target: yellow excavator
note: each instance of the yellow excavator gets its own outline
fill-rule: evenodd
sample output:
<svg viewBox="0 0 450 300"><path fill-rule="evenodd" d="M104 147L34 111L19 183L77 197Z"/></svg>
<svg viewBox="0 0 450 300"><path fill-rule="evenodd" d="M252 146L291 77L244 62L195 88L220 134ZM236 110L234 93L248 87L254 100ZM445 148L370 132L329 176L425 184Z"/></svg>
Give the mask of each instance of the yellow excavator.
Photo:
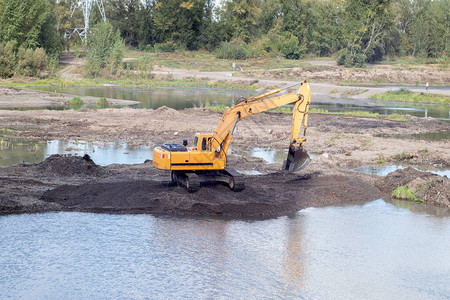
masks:
<svg viewBox="0 0 450 300"><path fill-rule="evenodd" d="M292 103L294 104L288 156L283 166L283 172L293 172L303 169L309 163L310 157L303 148L305 141L311 93L310 86L306 80L265 94L248 98L243 98L225 112L216 128L212 134L197 134L194 139L193 147L188 147L187 139L183 141L183 145L172 143L167 143L155 148L153 154L153 164L156 168L170 170L172 182L185 186L189 192L196 192L200 187L200 183L206 181L225 182L234 192L242 191L245 187L242 175L233 169L227 168L227 154L237 123L244 118L256 114L278 107ZM301 85L297 93L290 93L275 97L268 97L299 84ZM299 136L303 126L303 136Z"/></svg>

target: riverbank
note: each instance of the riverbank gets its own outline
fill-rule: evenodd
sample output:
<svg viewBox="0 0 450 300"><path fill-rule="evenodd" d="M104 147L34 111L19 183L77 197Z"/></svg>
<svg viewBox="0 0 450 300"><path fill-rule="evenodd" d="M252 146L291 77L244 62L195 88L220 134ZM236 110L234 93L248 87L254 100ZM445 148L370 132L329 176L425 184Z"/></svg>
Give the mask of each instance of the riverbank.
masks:
<svg viewBox="0 0 450 300"><path fill-rule="evenodd" d="M189 194L183 188L171 186L168 173L156 169L149 163L134 165L114 165L100 167L88 159L65 157L52 157L39 164L12 166L0 169L1 187L0 205L2 213L17 213L56 210L68 210L127 213L154 213L188 215L215 215L237 217L273 217L291 214L304 207L372 200L390 196L389 191L381 191L375 186L378 177L351 171L355 167L373 165L388 161L417 167L436 168L447 168L450 157L449 140L434 141L414 140L406 137L412 132L425 134L431 132L450 131L450 124L429 118L425 119L414 118L408 121L397 121L322 114L311 114L307 136L306 149L314 156L309 166L298 174L282 176L276 171L281 169L281 164L266 164L262 159L252 159L239 155L239 151L248 151L256 147L277 150L286 150L290 131L291 115L271 113L256 115L239 122L233 138L233 148L228 160L230 166L263 173L263 175L245 176L247 188L242 193L235 193L221 185L206 185L196 194ZM152 142L178 142L188 138L190 144L196 132L212 132L222 115L206 109L190 109L179 111L164 107L155 110L145 109L93 109L58 111L43 110L33 111L0 111L0 128L13 128L7 139L34 140L64 140L115 141L119 139L132 144ZM431 196L428 203L434 203Z"/></svg>
<svg viewBox="0 0 450 300"><path fill-rule="evenodd" d="M0 109L10 108L11 109L32 108L55 107L70 107L70 101L74 96L69 95L36 91L28 89L0 86ZM105 99L107 103L112 106L129 106L138 104L139 102L135 101L106 98ZM84 96L82 100L86 106L95 106L98 104L98 98L88 96Z"/></svg>

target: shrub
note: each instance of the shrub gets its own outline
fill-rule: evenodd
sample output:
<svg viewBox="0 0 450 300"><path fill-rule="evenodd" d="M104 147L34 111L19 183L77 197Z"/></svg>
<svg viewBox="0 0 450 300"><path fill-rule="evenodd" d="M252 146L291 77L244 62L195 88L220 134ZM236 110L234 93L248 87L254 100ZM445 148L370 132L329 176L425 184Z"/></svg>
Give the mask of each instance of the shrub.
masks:
<svg viewBox="0 0 450 300"><path fill-rule="evenodd" d="M139 77L143 79L148 78L152 76L151 72L153 68L153 67L150 56L146 55L145 55L137 59L137 70L136 70Z"/></svg>
<svg viewBox="0 0 450 300"><path fill-rule="evenodd" d="M175 52L177 47L175 43L172 41L168 41L164 43L158 43L154 44L153 48L155 52L160 52L158 53L165 52Z"/></svg>
<svg viewBox="0 0 450 300"><path fill-rule="evenodd" d="M69 105L72 106L80 106L84 104L84 101L79 97L74 97L69 101Z"/></svg>
<svg viewBox="0 0 450 300"><path fill-rule="evenodd" d="M367 60L365 60L369 63L374 63L380 61L382 61L383 57L383 48L382 50L381 46L377 46L372 49L369 50L367 54Z"/></svg>
<svg viewBox="0 0 450 300"><path fill-rule="evenodd" d="M29 76L36 76L46 67L47 63L47 57L44 49L40 48L36 48L33 52L33 49L20 47L17 54L17 60L18 58L16 69L17 73L22 75Z"/></svg>
<svg viewBox="0 0 450 300"><path fill-rule="evenodd" d="M110 55L108 59L109 64L110 68L110 75L114 74L114 69L116 69L117 73L120 73L123 69L123 65L122 63L124 55L126 50L124 42L121 38L120 36L120 32L117 30L116 32L115 41L112 47Z"/></svg>
<svg viewBox="0 0 450 300"><path fill-rule="evenodd" d="M75 46L73 51L74 53L75 59L78 60L81 54L81 50L80 50L79 46Z"/></svg>
<svg viewBox="0 0 450 300"><path fill-rule="evenodd" d="M362 68L365 67L366 56L362 53L352 53L347 49L341 49L343 50L339 51L337 62L338 65L343 65L346 67L358 67Z"/></svg>
<svg viewBox="0 0 450 300"><path fill-rule="evenodd" d="M258 57L259 53L257 49L253 49L246 44L246 43L239 39L235 39L230 42L222 42L216 51L216 58L242 60L254 57Z"/></svg>
<svg viewBox="0 0 450 300"><path fill-rule="evenodd" d="M58 68L59 64L59 57L56 55L54 55L50 57L48 63L49 74L53 76L57 73Z"/></svg>
<svg viewBox="0 0 450 300"><path fill-rule="evenodd" d="M293 35L292 34L289 38L284 41L281 50L286 59L295 59L297 60L302 58L306 51L305 47L299 43L298 38Z"/></svg>
<svg viewBox="0 0 450 300"><path fill-rule="evenodd" d="M401 88L398 90L390 92L395 95L409 95L413 93L412 91L407 88Z"/></svg>
<svg viewBox="0 0 450 300"><path fill-rule="evenodd" d="M124 41L120 37L120 33L118 30L114 33L112 25L108 22L98 24L98 29L94 34L90 42L90 48L87 53L88 69L88 73L93 76L99 75L109 62L110 70L111 75L113 67L119 67L122 62L125 49Z"/></svg>
<svg viewBox="0 0 450 300"><path fill-rule="evenodd" d="M97 99L96 104L97 108L104 108L108 107L109 103L106 98L102 97L104 98L101 98Z"/></svg>
<svg viewBox="0 0 450 300"><path fill-rule="evenodd" d="M4 45L0 42L0 77L9 77L13 75L14 71L15 53L14 53L12 44L9 42Z"/></svg>

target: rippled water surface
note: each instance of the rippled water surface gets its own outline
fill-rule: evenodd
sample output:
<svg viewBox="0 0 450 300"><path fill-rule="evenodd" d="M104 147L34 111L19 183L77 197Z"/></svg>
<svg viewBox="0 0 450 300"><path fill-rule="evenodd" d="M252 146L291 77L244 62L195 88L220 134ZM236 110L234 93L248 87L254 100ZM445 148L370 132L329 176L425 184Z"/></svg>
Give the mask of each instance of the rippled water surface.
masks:
<svg viewBox="0 0 450 300"><path fill-rule="evenodd" d="M157 217L149 215L122 215L71 213L54 213L0 216L0 293L3 299L34 298L68 299L119 298L257 298L370 299L442 299L450 296L450 216L446 213L426 214L378 200L358 205L304 209L291 218L286 217L270 220L235 220L200 218Z"/></svg>

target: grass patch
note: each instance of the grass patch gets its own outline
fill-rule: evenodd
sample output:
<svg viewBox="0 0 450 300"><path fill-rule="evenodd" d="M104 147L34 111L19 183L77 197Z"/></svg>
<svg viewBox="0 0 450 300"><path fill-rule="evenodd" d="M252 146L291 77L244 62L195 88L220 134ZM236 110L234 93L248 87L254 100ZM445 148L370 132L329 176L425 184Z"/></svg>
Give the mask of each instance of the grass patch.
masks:
<svg viewBox="0 0 450 300"><path fill-rule="evenodd" d="M98 99L97 98L96 104L97 108L107 108L110 104L105 97L103 97Z"/></svg>
<svg viewBox="0 0 450 300"><path fill-rule="evenodd" d="M389 115L384 118L395 121L407 121L410 119L404 116L405 115L395 114L391 114L393 115Z"/></svg>
<svg viewBox="0 0 450 300"><path fill-rule="evenodd" d="M368 139L364 140L364 141L362 145L364 147L368 146L372 141L371 139Z"/></svg>
<svg viewBox="0 0 450 300"><path fill-rule="evenodd" d="M70 105L72 106L83 105L84 103L84 101L79 97L73 97L69 102Z"/></svg>
<svg viewBox="0 0 450 300"><path fill-rule="evenodd" d="M325 141L326 144L330 144L334 143L335 140L342 139L347 139L351 137L348 136L334 136L329 139L330 140Z"/></svg>
<svg viewBox="0 0 450 300"><path fill-rule="evenodd" d="M450 104L450 97L445 95L428 93L420 92L413 92L406 88L402 88L395 91L388 91L382 94L375 94L370 96L371 99L388 100L408 102L422 102L427 103L446 104Z"/></svg>
<svg viewBox="0 0 450 300"><path fill-rule="evenodd" d="M272 113L277 113L292 114L293 110L293 107L289 106L280 106L282 107L277 107L273 109L268 110L267 112ZM310 111L311 113L311 110Z"/></svg>
<svg viewBox="0 0 450 300"><path fill-rule="evenodd" d="M385 162L389 162L392 160L390 159L392 158L388 157L383 156L385 155L379 154L379 157L377 161L376 160L377 164L384 164Z"/></svg>
<svg viewBox="0 0 450 300"><path fill-rule="evenodd" d="M423 148L425 149L420 150L420 152L423 156L424 155L428 153L428 148Z"/></svg>
<svg viewBox="0 0 450 300"><path fill-rule="evenodd" d="M377 118L380 116L379 113L374 113L366 111L346 111L348 112L336 113L337 114L341 114L349 116L362 117L373 118Z"/></svg>
<svg viewBox="0 0 450 300"><path fill-rule="evenodd" d="M345 97L346 96L353 96L361 94L366 92L370 90L367 89L353 89L342 93L341 95Z"/></svg>
<svg viewBox="0 0 450 300"><path fill-rule="evenodd" d="M220 105L212 106L206 106L205 108L209 109L209 110L214 112L221 113L225 112L229 107L223 104L218 104Z"/></svg>
<svg viewBox="0 0 450 300"><path fill-rule="evenodd" d="M108 103L107 99L103 97L104 98L101 98L97 99L96 104L99 105L107 105Z"/></svg>
<svg viewBox="0 0 450 300"><path fill-rule="evenodd" d="M267 57L253 58L244 60L226 59L216 59L215 54L207 51L178 51L171 53L159 53L149 52L131 51L125 55L128 58L138 58L144 55L148 55L151 59L153 63L159 65L171 68L205 71L226 71L233 72L232 65L234 63L238 66L242 67L244 71L252 71L273 69L282 68L288 68L308 66L311 65L297 60L290 60L283 58L275 58ZM240 72L238 71L234 74L238 75Z"/></svg>
<svg viewBox="0 0 450 300"><path fill-rule="evenodd" d="M328 110L315 108L310 108L308 113L316 114L314 113L327 114L341 115L358 117L377 118L381 116L377 113L375 113L364 111L357 111L335 112L329 112ZM280 107L269 110L268 112L275 113L282 113L291 114L293 111L293 107L289 106L282 106L284 107Z"/></svg>
<svg viewBox="0 0 450 300"><path fill-rule="evenodd" d="M330 114L332 113L328 111L329 110L314 108L310 108L309 112L312 113Z"/></svg>
<svg viewBox="0 0 450 300"><path fill-rule="evenodd" d="M424 200L417 198L413 193L408 186L399 186L392 192L391 196L396 199L413 201L422 203L425 201Z"/></svg>
<svg viewBox="0 0 450 300"><path fill-rule="evenodd" d="M411 153L401 152L403 153L396 154L395 158L396 157L399 160L405 160L413 158L413 154Z"/></svg>
<svg viewBox="0 0 450 300"><path fill-rule="evenodd" d="M258 87L245 82L219 81L211 81L210 79L202 78L188 78L182 79L160 78L150 78L146 79L134 78L114 79L108 78L88 78L81 80L66 80L59 78L52 78L50 79L39 79L32 82L13 83L0 80L0 84L11 87L20 88L34 88L52 86L64 87L75 86L102 86L105 84L114 84L119 86L136 87L143 87L141 86L149 87L153 86L162 87L190 87L213 88L241 89L250 90L256 90Z"/></svg>

